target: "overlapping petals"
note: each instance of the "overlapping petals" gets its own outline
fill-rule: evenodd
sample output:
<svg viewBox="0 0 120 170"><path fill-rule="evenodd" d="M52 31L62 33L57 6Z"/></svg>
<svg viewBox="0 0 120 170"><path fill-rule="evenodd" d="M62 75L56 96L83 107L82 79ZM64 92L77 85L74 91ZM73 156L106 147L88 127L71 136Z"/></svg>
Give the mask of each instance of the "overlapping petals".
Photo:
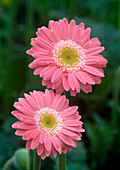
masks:
<svg viewBox="0 0 120 170"><path fill-rule="evenodd" d="M43 27L38 29L37 34L37 38L32 38L31 42L32 48L26 52L36 58L28 67L35 69L34 74L44 78L42 82L43 85L56 90L57 93L61 93L65 90L68 91L70 90L72 97L79 93L81 89L86 93L91 92L93 84L99 84L101 81L101 77L104 77L104 73L101 67L105 67L107 62L107 61L102 55L98 54L103 51L105 47L101 47L100 41L96 38L90 39L91 28L84 29L84 23L77 25L73 19L68 25L68 20L64 18L63 20L59 20L59 22L49 21L49 28ZM61 51L65 51L66 50L70 51L67 54L72 55L73 59L69 58L64 58L66 54L63 56ZM72 65L66 64L70 59L73 63ZM74 62L73 60L76 56L76 60ZM61 55L63 58L61 60Z"/></svg>
<svg viewBox="0 0 120 170"><path fill-rule="evenodd" d="M81 132L84 132L84 129L82 129L82 123L79 119L81 118L77 110L79 108L76 106L71 107L69 105L68 107L69 101L64 95L62 97L60 94L56 94L51 90L46 90L45 93L38 91L34 91L29 94L24 94L26 98L19 98L19 101L14 103L14 105L17 110L11 112L15 117L19 119L19 121L15 122L12 126L12 127L17 129L15 133L16 135L21 136L23 140L27 140L26 147L28 149L33 149L37 148L37 152L39 156L40 154L43 160L47 157L45 156L51 156L49 155L56 157L58 152L59 153L66 153L68 149L70 151L71 151L73 147L77 147L77 143L76 140L80 140L81 138Z"/></svg>

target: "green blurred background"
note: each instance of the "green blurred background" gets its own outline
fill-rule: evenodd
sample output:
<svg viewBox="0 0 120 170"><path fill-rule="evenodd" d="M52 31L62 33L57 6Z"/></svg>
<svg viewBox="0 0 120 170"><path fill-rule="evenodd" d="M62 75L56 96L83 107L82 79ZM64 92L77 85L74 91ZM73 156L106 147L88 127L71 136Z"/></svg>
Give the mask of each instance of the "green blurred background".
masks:
<svg viewBox="0 0 120 170"><path fill-rule="evenodd" d="M75 97L71 97L71 105L78 105L80 114L82 115L82 119L86 132L83 134L82 141L78 142L78 148L72 150L72 152L67 153L67 170L99 170L103 169L116 170L120 169L120 101L120 26L120 0L44 0L0 0L0 170L5 163L14 153L18 148L25 147L25 142L21 138L14 135L15 131L11 128L11 124L17 120L9 113L14 109L13 104L19 97L23 97L23 93L35 90L43 90L46 88L41 85L41 77L33 75L33 70L28 68L28 64L34 59L26 54L26 50L30 48L30 39L35 36L36 29L42 26L47 26L49 20L57 20L66 17L70 22L70 19L75 19L76 23L84 22L87 27L91 27L92 31L91 37L98 37L102 44L106 49L102 54L108 61L107 68L104 69L106 77L102 79L102 83L99 85L94 85L92 93L86 95L82 92ZM42 169L47 170L57 170L57 159L48 158L42 162ZM17 167L13 165L10 169L13 170L17 169L24 170L24 168ZM33 153L31 150L31 168L32 166Z"/></svg>

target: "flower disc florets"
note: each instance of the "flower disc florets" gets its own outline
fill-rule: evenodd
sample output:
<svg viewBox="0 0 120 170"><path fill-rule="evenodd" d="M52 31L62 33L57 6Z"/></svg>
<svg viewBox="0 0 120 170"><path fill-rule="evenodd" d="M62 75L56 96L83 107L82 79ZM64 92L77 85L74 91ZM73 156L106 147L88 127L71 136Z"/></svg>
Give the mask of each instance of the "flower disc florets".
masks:
<svg viewBox="0 0 120 170"><path fill-rule="evenodd" d="M57 135L61 131L63 127L63 123L62 118L59 114L59 112L57 112L53 109L46 107L43 108L36 112L36 114L34 118L36 122L36 126L37 126L40 132L48 135Z"/></svg>
<svg viewBox="0 0 120 170"><path fill-rule="evenodd" d="M86 60L85 59L85 51L82 47L71 40L67 39L69 40L63 41L65 40L62 40L59 42L55 44L53 51L53 59L58 66L60 66L60 68L64 71L72 72L73 71L77 71L84 66Z"/></svg>

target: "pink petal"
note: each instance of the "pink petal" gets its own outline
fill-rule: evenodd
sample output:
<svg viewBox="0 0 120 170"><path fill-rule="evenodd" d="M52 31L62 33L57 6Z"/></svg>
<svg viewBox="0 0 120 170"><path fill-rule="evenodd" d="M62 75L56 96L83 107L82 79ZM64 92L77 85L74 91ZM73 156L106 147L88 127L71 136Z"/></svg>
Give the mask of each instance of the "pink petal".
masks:
<svg viewBox="0 0 120 170"><path fill-rule="evenodd" d="M40 57L36 59L36 64L37 62L39 66L39 63L45 63L49 62L47 63L52 63L53 61L53 60L49 55L48 53L45 57L45 53L43 57L43 54L39 55L39 54L36 55ZM42 64L40 64L40 65L41 65Z"/></svg>
<svg viewBox="0 0 120 170"><path fill-rule="evenodd" d="M80 23L78 26L83 32L84 29L84 23Z"/></svg>
<svg viewBox="0 0 120 170"><path fill-rule="evenodd" d="M65 24L63 20L59 20L59 32L61 39L62 40L63 39L64 41L67 37L66 33L66 29Z"/></svg>
<svg viewBox="0 0 120 170"><path fill-rule="evenodd" d="M74 136L73 139L76 140L81 140L81 137L79 136Z"/></svg>
<svg viewBox="0 0 120 170"><path fill-rule="evenodd" d="M56 105L56 103L60 97L61 95L60 94L56 94L56 95L53 101L52 106L54 109Z"/></svg>
<svg viewBox="0 0 120 170"><path fill-rule="evenodd" d="M31 106L34 110L38 110L38 108L34 99L29 95L25 93L24 94L24 95L26 99Z"/></svg>
<svg viewBox="0 0 120 170"><path fill-rule="evenodd" d="M52 150L51 149L51 141L49 136L45 135L44 136L44 143L45 147L47 150L48 151Z"/></svg>
<svg viewBox="0 0 120 170"><path fill-rule="evenodd" d="M77 120L65 120L64 123L66 126L78 126L82 124L82 122Z"/></svg>
<svg viewBox="0 0 120 170"><path fill-rule="evenodd" d="M54 157L57 157L57 152L55 148L53 146L52 151L52 153Z"/></svg>
<svg viewBox="0 0 120 170"><path fill-rule="evenodd" d="M90 40L91 42L90 48L97 47L99 47L101 44L99 40L97 39L99 38L93 38Z"/></svg>
<svg viewBox="0 0 120 170"><path fill-rule="evenodd" d="M15 133L17 136L23 136L26 131L26 130L21 129L17 129Z"/></svg>
<svg viewBox="0 0 120 170"><path fill-rule="evenodd" d="M46 157L46 155L44 151L41 155L41 158L44 160Z"/></svg>
<svg viewBox="0 0 120 170"><path fill-rule="evenodd" d="M14 105L14 107L18 109L19 111L28 116L31 116L35 113L33 112L32 111L27 109L20 104L19 102L15 102Z"/></svg>
<svg viewBox="0 0 120 170"><path fill-rule="evenodd" d="M25 107L21 106L17 106L16 108L24 114L29 115L27 116L32 115L33 116L35 112L34 110L34 112L30 111L28 111Z"/></svg>
<svg viewBox="0 0 120 170"><path fill-rule="evenodd" d="M78 80L84 84L86 84L86 79L82 73L84 72L80 71L77 71L79 72L75 72L75 76L76 76Z"/></svg>
<svg viewBox="0 0 120 170"><path fill-rule="evenodd" d="M95 84L95 83L91 77L92 76L88 73L84 72L82 72L82 75L86 78L86 82L90 84Z"/></svg>
<svg viewBox="0 0 120 170"><path fill-rule="evenodd" d="M49 49L50 50L54 49L53 48L53 47L52 43L50 43L44 39L40 38L42 39L36 38L36 42L39 43L39 46L47 50ZM34 46L34 45L33 44L33 46Z"/></svg>
<svg viewBox="0 0 120 170"><path fill-rule="evenodd" d="M80 132L81 130L81 125L79 126L67 126L64 128L75 132Z"/></svg>
<svg viewBox="0 0 120 170"><path fill-rule="evenodd" d="M38 111L41 107L41 97L42 93L38 93L40 92L34 90L32 94L31 94L34 98L35 101L38 108ZM42 106L43 106L43 105L42 104Z"/></svg>
<svg viewBox="0 0 120 170"><path fill-rule="evenodd" d="M96 48L91 48L87 50L86 54L93 55L93 54L97 54L103 51L104 49L104 47L94 47Z"/></svg>
<svg viewBox="0 0 120 170"><path fill-rule="evenodd" d="M66 99L65 102L64 106L61 108L61 111L65 110L67 107L68 109L69 101L70 100Z"/></svg>
<svg viewBox="0 0 120 170"><path fill-rule="evenodd" d="M68 36L68 22L66 18L63 18L63 19L65 26L65 32L67 38Z"/></svg>
<svg viewBox="0 0 120 170"><path fill-rule="evenodd" d="M78 106L74 106L70 107L61 112L62 117L65 118L75 113L78 108Z"/></svg>
<svg viewBox="0 0 120 170"><path fill-rule="evenodd" d="M47 67L43 67L43 69L40 74L41 77L43 77L46 72L52 67L50 66L45 66Z"/></svg>
<svg viewBox="0 0 120 170"><path fill-rule="evenodd" d="M55 41L53 37L52 38L52 33L51 32L48 28L44 27L42 27L42 31L50 41L54 42Z"/></svg>
<svg viewBox="0 0 120 170"><path fill-rule="evenodd" d="M40 144L39 144L37 148L37 154L40 155L43 153L44 149L44 145Z"/></svg>
<svg viewBox="0 0 120 170"><path fill-rule="evenodd" d="M21 104L22 105L29 111L35 112L34 111L34 110L31 106L27 101L27 100L23 98L19 98L19 101Z"/></svg>
<svg viewBox="0 0 120 170"><path fill-rule="evenodd" d="M69 137L65 135L61 134L59 134L59 137L61 140L62 141L66 144L72 146L74 146L73 140Z"/></svg>
<svg viewBox="0 0 120 170"><path fill-rule="evenodd" d="M80 91L80 83L78 79L76 77L74 73L73 75L73 79L75 86L76 91L79 93Z"/></svg>
<svg viewBox="0 0 120 170"><path fill-rule="evenodd" d="M55 107L56 111L61 111L61 110L65 103L66 99L66 97L65 96L61 96L56 103Z"/></svg>
<svg viewBox="0 0 120 170"><path fill-rule="evenodd" d="M77 42L78 39L81 31L79 27L78 29L76 29L75 33L73 35L72 40L76 42Z"/></svg>
<svg viewBox="0 0 120 170"><path fill-rule="evenodd" d="M12 124L12 128L18 128L18 126L21 122L22 121L18 121Z"/></svg>
<svg viewBox="0 0 120 170"><path fill-rule="evenodd" d="M62 94L64 90L63 86L62 85L60 86L56 89L56 93Z"/></svg>
<svg viewBox="0 0 120 170"><path fill-rule="evenodd" d="M18 123L16 128L23 129L35 129L36 127L36 125L29 124L24 122L20 122L19 125ZM13 123L13 125L14 125L14 124Z"/></svg>
<svg viewBox="0 0 120 170"><path fill-rule="evenodd" d="M97 68L92 66L87 66L83 68L83 70L87 71L87 72L97 76L104 77L104 74L100 71L101 70Z"/></svg>
<svg viewBox="0 0 120 170"><path fill-rule="evenodd" d="M41 27L43 28L39 28L37 33L36 34L38 37L38 39L44 41L42 42L47 42L48 46L50 44L53 44L51 43L55 41L52 39L52 40L46 36L46 34L44 32L44 28L47 28L45 27ZM51 45L50 45L50 46L51 46Z"/></svg>
<svg viewBox="0 0 120 170"><path fill-rule="evenodd" d="M76 90L72 90L71 88L70 93L71 96L76 96L77 92Z"/></svg>
<svg viewBox="0 0 120 170"><path fill-rule="evenodd" d="M51 107L52 105L51 93L50 92L47 88L45 91L45 106L47 107Z"/></svg>
<svg viewBox="0 0 120 170"><path fill-rule="evenodd" d="M52 66L54 67L49 68L49 71L48 69L45 73L44 71L44 76L43 76L45 80L51 80L52 76L56 69L56 66ZM41 73L42 73L41 71L40 75L41 77Z"/></svg>
<svg viewBox="0 0 120 170"><path fill-rule="evenodd" d="M49 84L45 85L48 87L46 88L52 88L52 83L50 81Z"/></svg>
<svg viewBox="0 0 120 170"><path fill-rule="evenodd" d="M52 83L58 81L62 76L63 75L62 70L58 69L54 72L54 73L51 80Z"/></svg>
<svg viewBox="0 0 120 170"><path fill-rule="evenodd" d="M37 138L38 134L39 136L39 132L38 129L34 130L34 129L30 130L27 130L24 134L22 138L25 140L29 140L29 139L33 138L33 134L35 133ZM37 131L37 132L36 133L36 131Z"/></svg>
<svg viewBox="0 0 120 170"><path fill-rule="evenodd" d="M68 73L68 81L69 85L72 90L75 90L74 77L73 79L74 75L72 73Z"/></svg>
<svg viewBox="0 0 120 170"><path fill-rule="evenodd" d="M76 141L74 140L73 139L74 145L73 147L77 147L78 146Z"/></svg>
<svg viewBox="0 0 120 170"><path fill-rule="evenodd" d="M100 84L101 82L101 78L97 76L91 75L91 77L96 84Z"/></svg>
<svg viewBox="0 0 120 170"><path fill-rule="evenodd" d="M53 135L52 137L51 135L51 140L53 145L58 152L61 153L62 151L61 144L59 138Z"/></svg>
<svg viewBox="0 0 120 170"><path fill-rule="evenodd" d="M81 83L81 86L82 90L86 93L88 93L92 91L92 86L90 84L82 85Z"/></svg>
<svg viewBox="0 0 120 170"><path fill-rule="evenodd" d="M26 51L27 54L32 55L33 53L32 49Z"/></svg>
<svg viewBox="0 0 120 170"><path fill-rule="evenodd" d="M47 157L50 156L51 150L49 151L45 150L45 153Z"/></svg>
<svg viewBox="0 0 120 170"><path fill-rule="evenodd" d="M61 133L68 136L73 136L71 137L76 136L78 135L76 133L66 129L62 129Z"/></svg>
<svg viewBox="0 0 120 170"><path fill-rule="evenodd" d="M62 79L62 76L61 79L59 79L56 83L55 81L52 85L52 89L56 89L60 87Z"/></svg>
<svg viewBox="0 0 120 170"><path fill-rule="evenodd" d="M65 154L67 151L68 146L67 148L67 146L69 145L65 145L63 148L62 152Z"/></svg>
<svg viewBox="0 0 120 170"><path fill-rule="evenodd" d="M67 116L65 120L69 120L67 119L72 120L73 120L73 119L78 121L81 117L80 115L76 114L78 112L75 112L75 113L71 115L68 117Z"/></svg>
<svg viewBox="0 0 120 170"><path fill-rule="evenodd" d="M91 38L90 37L91 30L92 29L89 28L85 29L83 34L81 38L83 40L81 44L82 45L87 41Z"/></svg>
<svg viewBox="0 0 120 170"><path fill-rule="evenodd" d="M70 86L68 82L68 77L67 77L63 75L63 86L66 91L69 91L70 90Z"/></svg>
<svg viewBox="0 0 120 170"><path fill-rule="evenodd" d="M32 139L31 139L27 141L26 145L26 149L31 149L31 145Z"/></svg>
<svg viewBox="0 0 120 170"><path fill-rule="evenodd" d="M40 143L43 144L44 142L44 134L42 132L40 135Z"/></svg>
<svg viewBox="0 0 120 170"><path fill-rule="evenodd" d="M72 39L73 34L74 30L76 24L74 20L71 20L70 24L68 26L68 39Z"/></svg>
<svg viewBox="0 0 120 170"><path fill-rule="evenodd" d="M39 75L40 73L44 68L45 67L38 67L40 68L36 68L34 71L34 75Z"/></svg>
<svg viewBox="0 0 120 170"><path fill-rule="evenodd" d="M27 123L32 124L34 125L35 123L35 121L33 117L29 117L24 115L25 114L20 114L20 113L16 115L16 119L17 117L18 119Z"/></svg>
<svg viewBox="0 0 120 170"><path fill-rule="evenodd" d="M59 35L58 28L58 24L53 21L49 21L49 27L51 30L52 35L54 38L56 42L60 41L61 39Z"/></svg>
<svg viewBox="0 0 120 170"><path fill-rule="evenodd" d="M31 145L31 149L33 149L37 148L37 147L39 144L39 137L37 137L37 138L32 140Z"/></svg>
<svg viewBox="0 0 120 170"><path fill-rule="evenodd" d="M39 59L35 59L33 63L32 62L32 68L41 67L42 66L43 67L49 65L53 65L54 63L54 61L52 60L48 60L44 61L46 60L42 61L38 58ZM30 66L31 68L31 65L29 65Z"/></svg>

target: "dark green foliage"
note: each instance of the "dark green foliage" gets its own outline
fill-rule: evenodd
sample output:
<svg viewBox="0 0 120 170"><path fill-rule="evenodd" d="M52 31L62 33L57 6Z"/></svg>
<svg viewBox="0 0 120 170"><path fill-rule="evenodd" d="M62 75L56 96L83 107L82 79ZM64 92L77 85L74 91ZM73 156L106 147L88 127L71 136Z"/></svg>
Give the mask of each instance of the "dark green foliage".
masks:
<svg viewBox="0 0 120 170"><path fill-rule="evenodd" d="M117 129L114 129L110 123L102 119L96 114L95 116L94 114L95 123L85 123L86 131L86 133L88 137L90 142L90 146L89 150L90 152L89 156L91 160L91 168L94 169L95 169L101 165L104 165L105 161L106 161L109 154L109 152L112 146L115 139L115 135L118 133Z"/></svg>
<svg viewBox="0 0 120 170"><path fill-rule="evenodd" d="M1 0L0 3L0 170L1 170L5 162L14 155L14 152L19 148L25 147L25 142L20 138L22 137L15 136L14 131L11 127L11 124L16 121L10 113L13 108L14 101L16 101L18 97L23 97L23 93L35 90L43 90L46 88L41 85L41 77L33 75L33 70L28 68L28 64L34 59L26 54L26 50L30 48L30 39L36 36L35 33L38 27L47 26L49 19L57 20L60 18L66 17L69 21L72 17L75 19L77 24L84 22L87 27L91 27L92 31L91 37L98 37L102 44L106 49L102 54L108 61L107 68L104 69L106 77L102 79L102 83L99 85L94 85L93 90L91 94L85 94L82 92L75 97L71 97L71 105L78 105L80 114L81 114L84 127L86 131L83 135L81 142L78 142L78 148L72 150L72 152L67 152L67 170L71 169L76 170L92 170L107 169L111 170L116 169L120 169L119 159L120 149L120 138L119 134L120 130L120 67L120 0L68 0L10 0L6 0L5 4L5 0ZM57 169L57 159L53 158L48 158L42 162L42 169L47 170ZM31 166L32 168L33 156L31 151ZM17 169L13 165L10 170Z"/></svg>
<svg viewBox="0 0 120 170"><path fill-rule="evenodd" d="M71 152L67 152L67 168L68 170L70 169L79 170L77 169L85 170L89 170L87 162L88 157L87 156L87 151L83 142L79 141L81 142L78 142L78 146L77 148L73 148Z"/></svg>

